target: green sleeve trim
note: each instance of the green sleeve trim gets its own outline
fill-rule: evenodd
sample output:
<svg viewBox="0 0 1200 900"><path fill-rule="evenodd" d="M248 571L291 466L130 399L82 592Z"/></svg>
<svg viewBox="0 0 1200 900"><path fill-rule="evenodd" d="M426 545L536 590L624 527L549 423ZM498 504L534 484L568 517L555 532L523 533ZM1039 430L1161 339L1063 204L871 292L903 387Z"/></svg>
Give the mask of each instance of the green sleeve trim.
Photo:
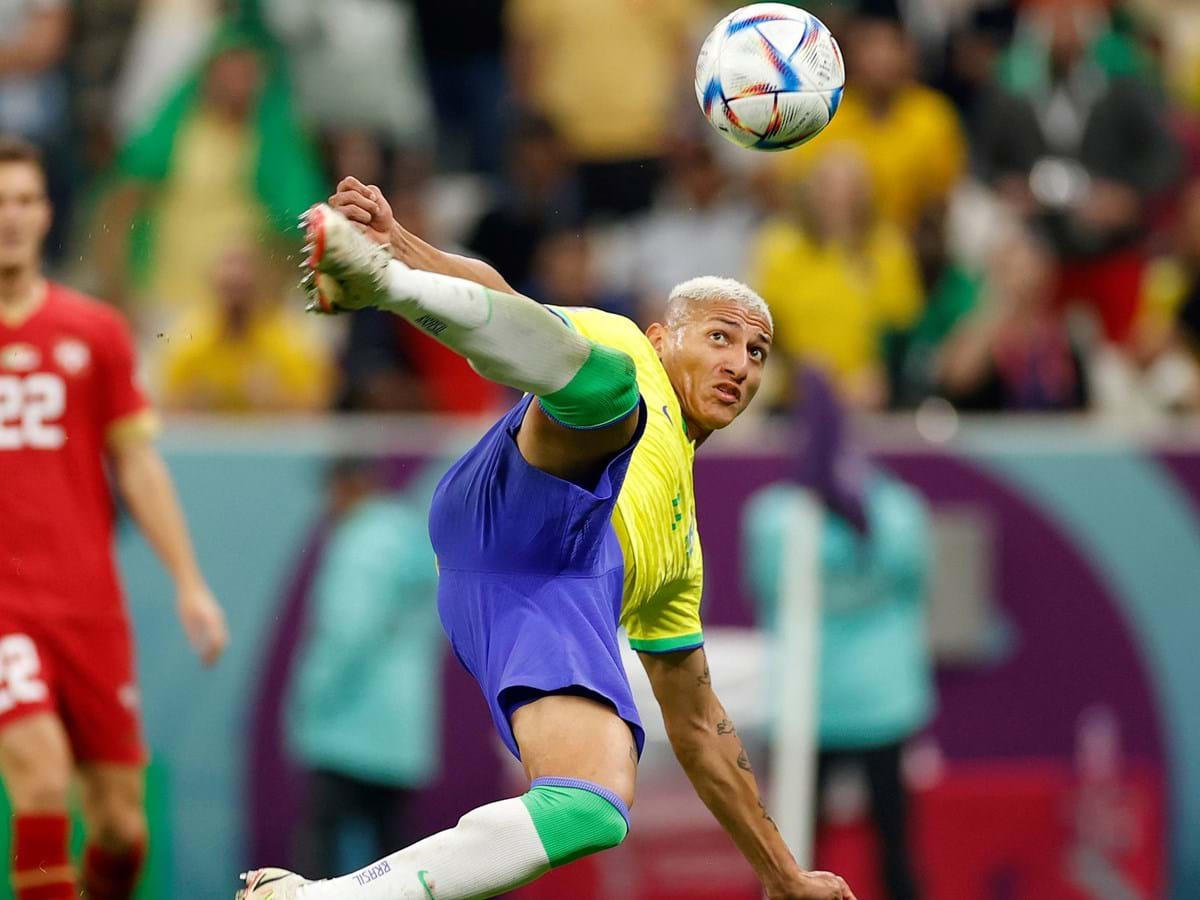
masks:
<svg viewBox="0 0 1200 900"><path fill-rule="evenodd" d="M530 815L551 866L557 867L594 853L619 845L627 835L628 825L624 817L610 801L592 792L578 788L538 785L521 797Z"/></svg>
<svg viewBox="0 0 1200 900"><path fill-rule="evenodd" d="M567 427L581 429L599 429L620 421L635 411L639 407L640 395L635 364L628 354L602 344L593 343L589 355L577 373L565 387L539 399L544 410L554 419Z"/></svg>
<svg viewBox="0 0 1200 900"><path fill-rule="evenodd" d="M691 634L674 637L654 639L641 639L629 638L629 645L637 652L663 653L696 648L702 646L704 642L702 632L696 632Z"/></svg>
<svg viewBox="0 0 1200 900"><path fill-rule="evenodd" d="M578 333L578 329L576 325L564 311L558 307L551 305L546 305L547 309L564 322L565 325L572 331Z"/></svg>

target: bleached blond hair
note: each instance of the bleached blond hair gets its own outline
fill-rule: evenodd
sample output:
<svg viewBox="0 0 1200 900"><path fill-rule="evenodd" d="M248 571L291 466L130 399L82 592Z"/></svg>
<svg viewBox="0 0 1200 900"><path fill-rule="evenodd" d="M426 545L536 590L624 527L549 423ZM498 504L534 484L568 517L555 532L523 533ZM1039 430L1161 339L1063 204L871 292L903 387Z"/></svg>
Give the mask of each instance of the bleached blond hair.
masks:
<svg viewBox="0 0 1200 900"><path fill-rule="evenodd" d="M699 276L680 283L672 289L667 299L665 323L672 330L687 320L691 307L696 304L719 300L731 301L752 312L762 315L773 332L773 319L768 305L760 295L744 283L731 278L714 276Z"/></svg>

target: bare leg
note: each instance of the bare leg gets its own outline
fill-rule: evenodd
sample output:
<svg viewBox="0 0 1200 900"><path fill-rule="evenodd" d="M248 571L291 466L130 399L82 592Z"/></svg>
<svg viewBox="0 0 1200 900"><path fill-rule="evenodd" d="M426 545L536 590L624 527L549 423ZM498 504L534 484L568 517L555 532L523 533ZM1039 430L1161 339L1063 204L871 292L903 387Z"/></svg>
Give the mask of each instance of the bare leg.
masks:
<svg viewBox="0 0 1200 900"><path fill-rule="evenodd" d="M92 900L127 900L132 896L141 872L148 836L148 829L145 812L145 775L143 766L120 764L88 764L80 767L82 805L87 826L88 843L84 862L83 885Z"/></svg>
<svg viewBox="0 0 1200 900"><path fill-rule="evenodd" d="M551 778L592 786L593 792L576 788L542 790L551 797L532 801L537 789L524 796L494 803L466 814L455 828L434 835L354 874L298 888L298 900L471 900L503 893L542 876L554 865L616 845L627 830L616 809L633 801L636 772L634 741L628 725L607 705L583 698L552 695L519 708L513 716L513 727L530 779ZM613 818L620 824L616 835L611 827ZM603 797L611 793L616 803Z"/></svg>
<svg viewBox="0 0 1200 900"><path fill-rule="evenodd" d="M522 707L514 713L512 723L526 773L531 781L545 777L575 778L597 784L615 792L630 809L634 800L637 764L636 746L628 724L611 708L597 701L575 696L550 695Z"/></svg>
<svg viewBox="0 0 1200 900"><path fill-rule="evenodd" d="M19 719L0 730L0 771L12 805L14 818L13 883L18 899L30 890L46 897L75 896L75 877L69 863L67 805L73 762L67 735L60 719L53 712L38 712Z"/></svg>

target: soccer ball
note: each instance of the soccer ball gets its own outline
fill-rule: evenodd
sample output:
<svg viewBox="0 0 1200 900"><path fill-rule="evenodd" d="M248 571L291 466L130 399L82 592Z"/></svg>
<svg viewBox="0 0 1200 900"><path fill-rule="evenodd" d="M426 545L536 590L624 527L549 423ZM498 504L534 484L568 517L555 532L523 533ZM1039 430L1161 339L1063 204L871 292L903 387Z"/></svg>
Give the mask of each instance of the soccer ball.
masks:
<svg viewBox="0 0 1200 900"><path fill-rule="evenodd" d="M695 86L697 99L706 118L724 137L744 147L769 151L787 150L813 138L829 123L840 105L845 79L843 59L836 41L824 24L809 12L783 3L757 3L734 10L717 24L702 45L697 63Z"/></svg>

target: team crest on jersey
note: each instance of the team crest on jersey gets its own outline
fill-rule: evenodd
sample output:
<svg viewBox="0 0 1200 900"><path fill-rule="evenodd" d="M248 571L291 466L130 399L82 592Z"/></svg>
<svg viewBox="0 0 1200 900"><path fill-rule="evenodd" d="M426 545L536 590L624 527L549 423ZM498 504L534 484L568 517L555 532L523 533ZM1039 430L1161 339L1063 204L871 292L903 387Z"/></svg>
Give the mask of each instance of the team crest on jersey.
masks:
<svg viewBox="0 0 1200 900"><path fill-rule="evenodd" d="M91 352L87 345L78 339L66 339L59 342L55 347L53 353L55 361L68 375L77 375L87 368L91 360Z"/></svg>
<svg viewBox="0 0 1200 900"><path fill-rule="evenodd" d="M36 369L40 362L40 354L36 347L22 343L8 344L0 349L0 369L18 372L27 372Z"/></svg>

